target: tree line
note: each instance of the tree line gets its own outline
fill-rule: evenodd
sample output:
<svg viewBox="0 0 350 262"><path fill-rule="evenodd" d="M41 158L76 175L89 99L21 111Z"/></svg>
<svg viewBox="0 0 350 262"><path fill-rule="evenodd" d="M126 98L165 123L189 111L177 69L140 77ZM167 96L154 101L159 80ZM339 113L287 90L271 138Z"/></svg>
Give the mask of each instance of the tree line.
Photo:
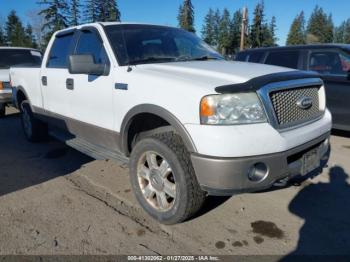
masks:
<svg viewBox="0 0 350 262"><path fill-rule="evenodd" d="M345 43L350 44L350 18L343 22L338 27L334 26L332 15L326 13L321 7L316 6L307 22L303 11L295 17L290 27L286 43L286 45L297 45L317 43ZM242 10L237 10L231 14L226 7L223 11L210 9L205 17L201 33L203 40L210 45L215 47L222 53L226 55L230 55L235 53L239 50L242 26ZM276 36L277 26L276 17L273 16L270 21L266 20L264 1L259 1L254 9L252 21L247 21L248 25L244 44L245 48L252 48L276 46L278 40ZM179 26L191 32L195 32L194 23L195 11L191 0L184 0L183 5L181 5L178 17Z"/></svg>
<svg viewBox="0 0 350 262"><path fill-rule="evenodd" d="M115 21L121 21L121 14L118 8L117 1L115 0L40 0L38 3L40 9L36 14L32 14L32 19L36 21L37 33L33 35L33 27L29 22L25 27L14 9L7 17L5 25L0 25L0 45L30 47L44 49L54 32L66 28L70 26L74 26L85 23L90 23L98 21L102 22ZM36 17L40 17L39 21Z"/></svg>
<svg viewBox="0 0 350 262"><path fill-rule="evenodd" d="M121 14L116 0L38 0L39 10L32 17L32 23L24 24L14 10L8 14L5 24L0 26L0 45L32 47L44 49L54 32L68 27L91 22L121 21ZM321 7L316 6L307 22L304 12L299 13L292 22L285 45L293 45L315 43L350 43L350 18L343 22L339 26L335 26L331 14L327 14ZM222 53L226 55L234 54L239 50L243 15L240 9L231 13L227 7L222 10L209 9L204 19L202 29L199 33L205 42L216 48ZM278 41L276 36L277 22L274 16L269 20L266 18L264 1L258 2L253 11L252 19L247 21L248 26L245 35L245 48L276 46ZM195 9L191 0L184 0L179 8L177 18L179 27L196 34L195 23Z"/></svg>

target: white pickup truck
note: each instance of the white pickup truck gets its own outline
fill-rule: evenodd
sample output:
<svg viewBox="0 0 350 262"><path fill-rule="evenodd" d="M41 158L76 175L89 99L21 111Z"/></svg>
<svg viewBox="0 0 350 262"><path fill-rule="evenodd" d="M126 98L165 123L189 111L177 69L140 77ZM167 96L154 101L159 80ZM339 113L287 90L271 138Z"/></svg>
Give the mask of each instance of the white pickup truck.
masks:
<svg viewBox="0 0 350 262"><path fill-rule="evenodd" d="M55 33L49 44L40 69L28 68L13 68L10 72L16 103L21 112L25 136L32 141L40 141L49 133L77 149L98 159L114 159L124 163L129 163L132 188L140 204L153 217L166 224L179 223L194 215L198 211L207 195L227 195L261 190L299 174L305 175L320 167L321 160L327 160L332 116L326 108L323 82L314 74L278 67L257 64L225 61L220 55L193 34L176 28L152 25L116 23L95 23L72 28Z"/></svg>
<svg viewBox="0 0 350 262"><path fill-rule="evenodd" d="M0 47L0 118L4 116L6 112L6 107L12 103L12 90L10 84L9 77L9 73L10 67L19 66L33 67L41 65L41 53L37 50L28 48L16 47Z"/></svg>

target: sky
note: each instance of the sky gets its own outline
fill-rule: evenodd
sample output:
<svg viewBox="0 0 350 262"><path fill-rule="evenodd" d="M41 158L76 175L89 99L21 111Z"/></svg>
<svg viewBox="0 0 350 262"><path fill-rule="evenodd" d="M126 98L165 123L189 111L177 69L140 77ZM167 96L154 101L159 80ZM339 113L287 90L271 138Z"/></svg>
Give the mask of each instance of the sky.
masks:
<svg viewBox="0 0 350 262"><path fill-rule="evenodd" d="M326 13L331 13L336 26L346 19L350 18L350 0L265 0L265 13L268 20L274 15L277 20L277 35L279 45L284 45L287 37L290 26L293 20L300 11L304 10L307 20L316 5L321 6ZM160 24L173 26L177 26L177 15L179 6L183 0L118 0L117 2L122 15L122 21L129 22L138 22ZM209 8L218 9L228 8L232 13L237 10L245 6L248 8L250 21L253 17L252 13L259 0L192 0L195 8L195 25L198 33L200 34L205 15L207 14ZM4 22L8 13L12 10L16 10L25 23L28 22L28 12L32 11L39 8L37 4L38 0L0 0L0 22Z"/></svg>

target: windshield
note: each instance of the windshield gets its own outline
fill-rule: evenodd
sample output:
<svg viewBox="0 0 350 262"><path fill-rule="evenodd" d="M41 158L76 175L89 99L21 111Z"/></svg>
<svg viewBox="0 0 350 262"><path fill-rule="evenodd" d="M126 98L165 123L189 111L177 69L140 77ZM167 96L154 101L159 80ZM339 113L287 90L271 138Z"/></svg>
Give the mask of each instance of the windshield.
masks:
<svg viewBox="0 0 350 262"><path fill-rule="evenodd" d="M34 50L14 49L0 49L0 69L9 69L10 67L17 66L40 66L41 64L41 56L40 52Z"/></svg>
<svg viewBox="0 0 350 262"><path fill-rule="evenodd" d="M219 59L223 59L223 57L194 34L180 29L162 26L142 25L111 25L105 27L106 32L116 55L120 65L132 65L152 63L174 62L187 61Z"/></svg>

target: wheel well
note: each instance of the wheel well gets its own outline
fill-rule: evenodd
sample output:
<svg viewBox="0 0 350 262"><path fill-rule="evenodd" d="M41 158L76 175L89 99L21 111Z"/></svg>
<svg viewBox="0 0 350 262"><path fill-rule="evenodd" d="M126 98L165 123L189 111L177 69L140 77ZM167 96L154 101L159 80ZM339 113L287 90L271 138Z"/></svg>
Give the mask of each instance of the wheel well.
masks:
<svg viewBox="0 0 350 262"><path fill-rule="evenodd" d="M17 97L16 97L18 109L22 109L20 108L23 101L27 99L23 91L19 90L18 92L17 90Z"/></svg>
<svg viewBox="0 0 350 262"><path fill-rule="evenodd" d="M137 140L139 134L143 132L150 131L161 127L172 126L167 121L160 117L156 115L149 113L143 113L136 115L132 120L129 127L127 135L127 148L128 152L126 153L130 154L134 145Z"/></svg>

